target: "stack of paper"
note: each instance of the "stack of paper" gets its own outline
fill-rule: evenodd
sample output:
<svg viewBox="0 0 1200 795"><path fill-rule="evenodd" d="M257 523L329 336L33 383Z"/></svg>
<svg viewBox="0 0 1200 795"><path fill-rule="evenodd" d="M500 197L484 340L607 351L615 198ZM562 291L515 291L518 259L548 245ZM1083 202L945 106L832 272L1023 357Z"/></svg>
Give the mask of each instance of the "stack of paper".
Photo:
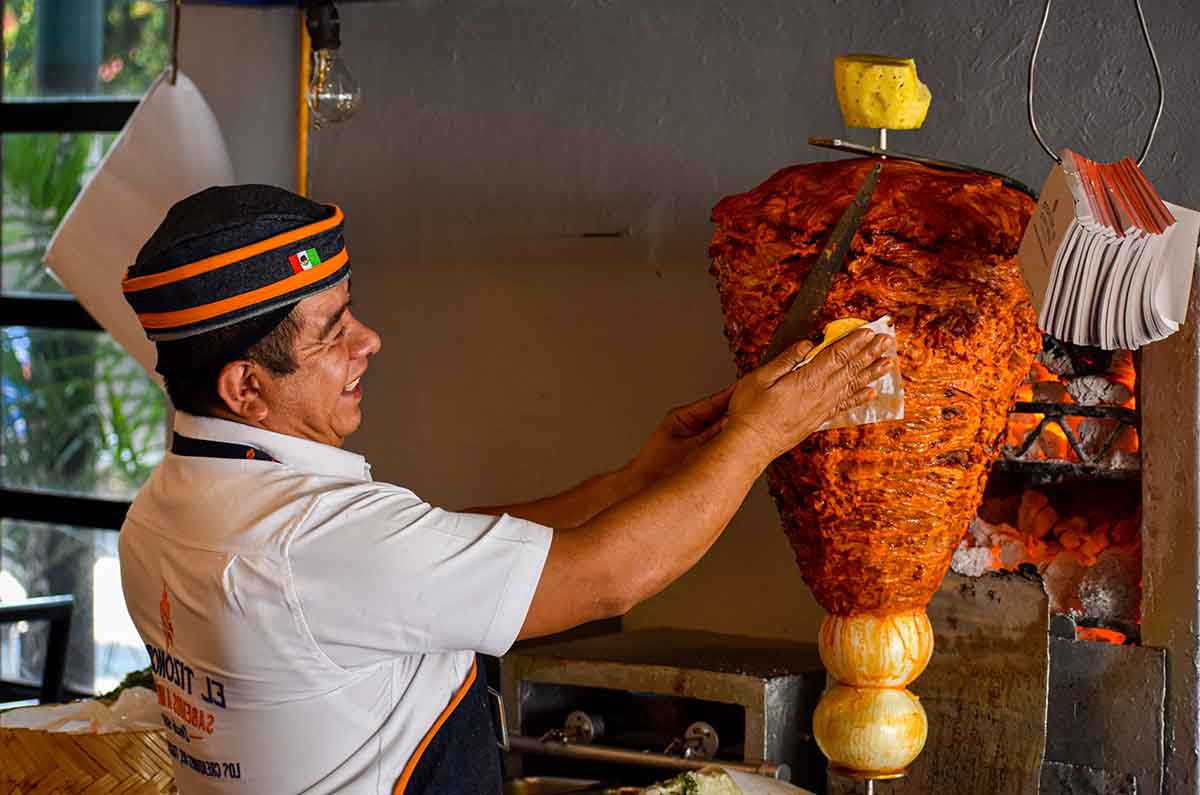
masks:
<svg viewBox="0 0 1200 795"><path fill-rule="evenodd" d="M1097 164L1065 149L1060 164L1050 172L1021 244L1019 257L1042 329L1060 340L1112 349L1135 349L1177 331L1186 314L1200 233L1200 213L1163 201L1130 157L1113 164Z"/></svg>

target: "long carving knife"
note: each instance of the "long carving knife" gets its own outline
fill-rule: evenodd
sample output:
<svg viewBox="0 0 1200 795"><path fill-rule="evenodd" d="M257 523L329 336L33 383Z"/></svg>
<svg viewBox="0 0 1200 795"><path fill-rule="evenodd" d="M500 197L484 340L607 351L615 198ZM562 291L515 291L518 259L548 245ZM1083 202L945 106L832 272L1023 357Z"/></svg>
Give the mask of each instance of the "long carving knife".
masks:
<svg viewBox="0 0 1200 795"><path fill-rule="evenodd" d="M784 313L784 319L759 363L768 361L799 340L808 339L812 334L817 316L837 275L845 263L851 242L861 223L878 182L882 163L877 161L860 186L853 200L840 217L803 284Z"/></svg>
<svg viewBox="0 0 1200 795"><path fill-rule="evenodd" d="M1025 193L1036 201L1038 197L1038 193L1020 181L1001 173L955 162L941 160L924 156L901 152L893 149L882 149L872 146L865 146L840 139L818 138L809 138L808 142L811 145L872 157L911 161L939 169L979 174L998 178L1005 185Z"/></svg>

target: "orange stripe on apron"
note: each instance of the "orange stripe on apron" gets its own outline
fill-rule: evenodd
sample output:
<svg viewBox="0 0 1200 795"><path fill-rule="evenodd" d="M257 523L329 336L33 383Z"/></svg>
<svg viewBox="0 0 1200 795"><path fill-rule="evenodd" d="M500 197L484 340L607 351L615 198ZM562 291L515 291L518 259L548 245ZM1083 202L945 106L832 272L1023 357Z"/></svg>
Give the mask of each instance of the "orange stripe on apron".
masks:
<svg viewBox="0 0 1200 795"><path fill-rule="evenodd" d="M404 795L408 783L422 756L435 736L446 721L466 696L475 681L477 674L477 660L473 660L471 668L464 682L438 717L416 748L393 787L393 795Z"/></svg>

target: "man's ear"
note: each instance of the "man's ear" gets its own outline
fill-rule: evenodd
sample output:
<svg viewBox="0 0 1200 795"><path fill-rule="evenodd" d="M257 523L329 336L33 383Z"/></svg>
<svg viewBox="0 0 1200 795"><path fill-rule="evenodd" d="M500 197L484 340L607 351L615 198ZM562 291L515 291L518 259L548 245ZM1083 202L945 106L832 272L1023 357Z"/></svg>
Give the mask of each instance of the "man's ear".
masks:
<svg viewBox="0 0 1200 795"><path fill-rule="evenodd" d="M228 362L221 370L217 379L217 392L225 407L240 419L258 424L265 419L268 413L268 407L263 398L259 373L256 365L246 360Z"/></svg>

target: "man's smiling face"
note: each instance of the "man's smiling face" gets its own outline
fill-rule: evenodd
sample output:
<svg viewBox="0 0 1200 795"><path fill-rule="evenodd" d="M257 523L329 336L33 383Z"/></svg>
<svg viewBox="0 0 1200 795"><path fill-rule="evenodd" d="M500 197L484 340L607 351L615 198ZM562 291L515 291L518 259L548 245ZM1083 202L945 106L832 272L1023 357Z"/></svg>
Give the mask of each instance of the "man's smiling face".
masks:
<svg viewBox="0 0 1200 795"><path fill-rule="evenodd" d="M358 428L362 419L361 406L362 388L359 381L366 370L368 357L379 351L382 341L377 333L357 320L351 313L348 281L298 302L295 312L300 328L295 343L296 372L282 376L265 375L260 382L261 396L269 409L261 424L267 429L340 447L347 436Z"/></svg>

